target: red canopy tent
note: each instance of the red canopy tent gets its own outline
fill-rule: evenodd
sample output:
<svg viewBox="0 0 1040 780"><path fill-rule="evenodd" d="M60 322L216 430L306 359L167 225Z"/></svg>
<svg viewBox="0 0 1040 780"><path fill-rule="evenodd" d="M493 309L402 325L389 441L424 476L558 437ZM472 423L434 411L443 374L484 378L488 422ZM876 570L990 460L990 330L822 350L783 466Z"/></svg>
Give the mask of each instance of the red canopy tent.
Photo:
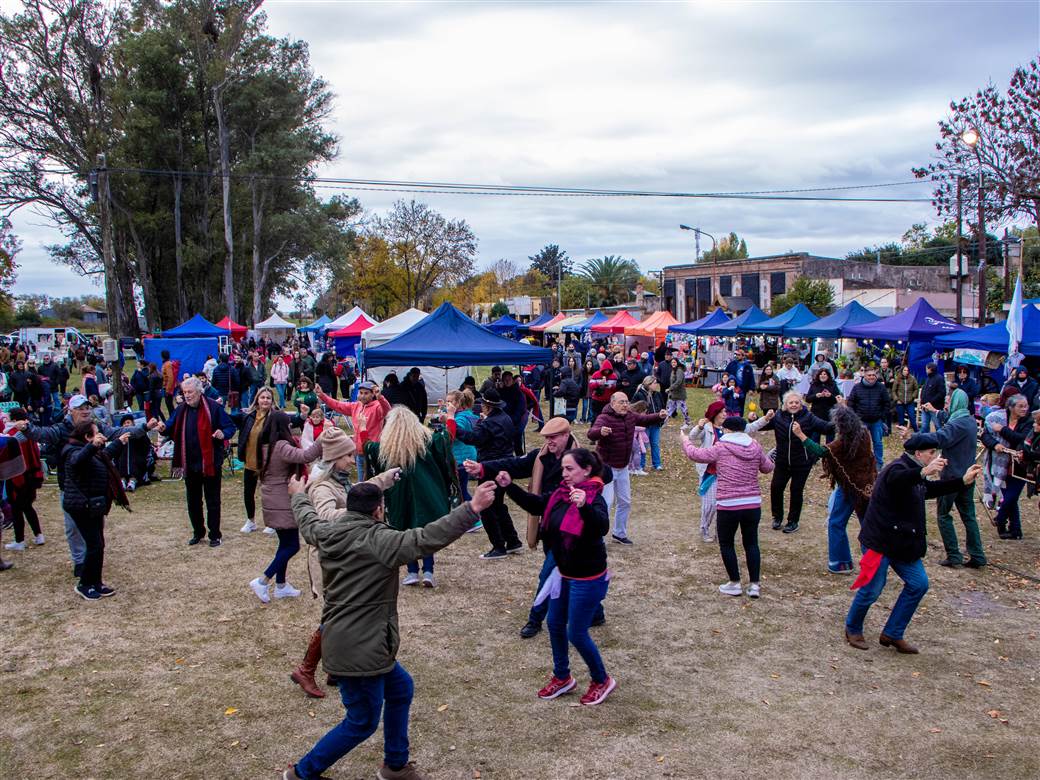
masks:
<svg viewBox="0 0 1040 780"><path fill-rule="evenodd" d="M247 331L247 327L236 323L226 315L223 319L216 323L217 327L230 331L232 338L237 341L245 338Z"/></svg>
<svg viewBox="0 0 1040 780"><path fill-rule="evenodd" d="M327 335L333 338L350 337L360 337L361 332L366 329L378 324L363 314L359 314L355 320L346 326Z"/></svg>
<svg viewBox="0 0 1040 780"><path fill-rule="evenodd" d="M609 334L624 334L625 328L639 324L639 320L626 311L621 311L605 322L598 325L594 325L591 329L594 333Z"/></svg>

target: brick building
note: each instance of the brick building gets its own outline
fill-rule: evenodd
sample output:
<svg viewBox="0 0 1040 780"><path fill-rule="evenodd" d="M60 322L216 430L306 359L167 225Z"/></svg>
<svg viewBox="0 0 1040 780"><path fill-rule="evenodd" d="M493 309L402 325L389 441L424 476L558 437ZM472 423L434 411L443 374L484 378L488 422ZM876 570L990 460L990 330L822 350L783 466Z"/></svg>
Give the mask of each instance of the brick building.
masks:
<svg viewBox="0 0 1040 780"><path fill-rule="evenodd" d="M706 314L717 304L738 314L754 305L769 313L772 298L785 293L799 276L827 280L833 289L835 306L841 307L854 300L881 316L888 316L906 308L922 296L942 314L952 317L956 314L956 297L947 266L894 266L824 257L803 253L784 254L725 261L667 266L663 270L663 306L681 322L691 321ZM963 291L962 308L965 324L971 324L978 307L974 284L966 278Z"/></svg>

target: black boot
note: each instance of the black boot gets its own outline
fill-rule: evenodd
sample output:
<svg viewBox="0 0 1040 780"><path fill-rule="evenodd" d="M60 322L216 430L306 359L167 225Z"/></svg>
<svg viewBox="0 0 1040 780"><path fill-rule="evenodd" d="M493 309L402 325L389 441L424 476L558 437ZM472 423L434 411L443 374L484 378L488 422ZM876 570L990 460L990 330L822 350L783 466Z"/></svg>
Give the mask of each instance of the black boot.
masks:
<svg viewBox="0 0 1040 780"><path fill-rule="evenodd" d="M520 631L520 636L525 639L534 637L541 631L542 627L540 622L529 620Z"/></svg>

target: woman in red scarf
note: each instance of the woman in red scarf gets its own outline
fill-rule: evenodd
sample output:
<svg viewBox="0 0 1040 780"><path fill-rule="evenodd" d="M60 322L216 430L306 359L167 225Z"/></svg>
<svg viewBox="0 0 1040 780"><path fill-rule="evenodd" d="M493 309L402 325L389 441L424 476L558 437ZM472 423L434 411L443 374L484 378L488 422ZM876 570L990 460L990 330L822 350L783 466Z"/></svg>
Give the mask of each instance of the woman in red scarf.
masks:
<svg viewBox="0 0 1040 780"><path fill-rule="evenodd" d="M582 706L600 704L616 686L616 681L607 674L598 649L588 632L593 618L607 592L609 576L604 536L609 528L609 514L602 492L602 463L594 452L579 448L569 450L561 457L562 483L552 494L538 495L526 492L512 481L508 472L500 472L495 480L521 508L534 515L542 515L538 534L554 557L557 566L537 596L536 605L546 598L550 599L547 621L553 656L553 674L548 684L539 691L539 698L552 699L573 690L578 685L570 673L568 643L573 644L589 668L591 684L581 699Z"/></svg>

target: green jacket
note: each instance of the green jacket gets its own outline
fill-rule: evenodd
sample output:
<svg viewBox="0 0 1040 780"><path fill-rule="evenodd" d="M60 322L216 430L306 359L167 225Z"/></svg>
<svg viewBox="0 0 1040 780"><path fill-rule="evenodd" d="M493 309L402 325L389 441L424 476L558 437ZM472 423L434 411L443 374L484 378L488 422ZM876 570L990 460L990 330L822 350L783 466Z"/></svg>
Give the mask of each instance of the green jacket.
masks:
<svg viewBox="0 0 1040 780"><path fill-rule="evenodd" d="M384 493L386 520L393 529L402 530L422 527L449 512L452 505L452 498L459 495L457 469L451 447L451 437L443 430L434 433L425 455L417 460L410 470L401 474L401 478ZM367 442L364 447L368 479L390 467L380 460L380 446L378 442Z"/></svg>
<svg viewBox="0 0 1040 780"><path fill-rule="evenodd" d="M325 602L322 617L322 661L327 674L342 677L375 676L389 672L395 665L400 640L397 605L400 566L436 552L462 536L479 518L467 502L438 520L418 529L397 531L367 515L346 511L333 520L321 520L305 492L292 496L291 505L303 539L318 549L322 571Z"/></svg>

